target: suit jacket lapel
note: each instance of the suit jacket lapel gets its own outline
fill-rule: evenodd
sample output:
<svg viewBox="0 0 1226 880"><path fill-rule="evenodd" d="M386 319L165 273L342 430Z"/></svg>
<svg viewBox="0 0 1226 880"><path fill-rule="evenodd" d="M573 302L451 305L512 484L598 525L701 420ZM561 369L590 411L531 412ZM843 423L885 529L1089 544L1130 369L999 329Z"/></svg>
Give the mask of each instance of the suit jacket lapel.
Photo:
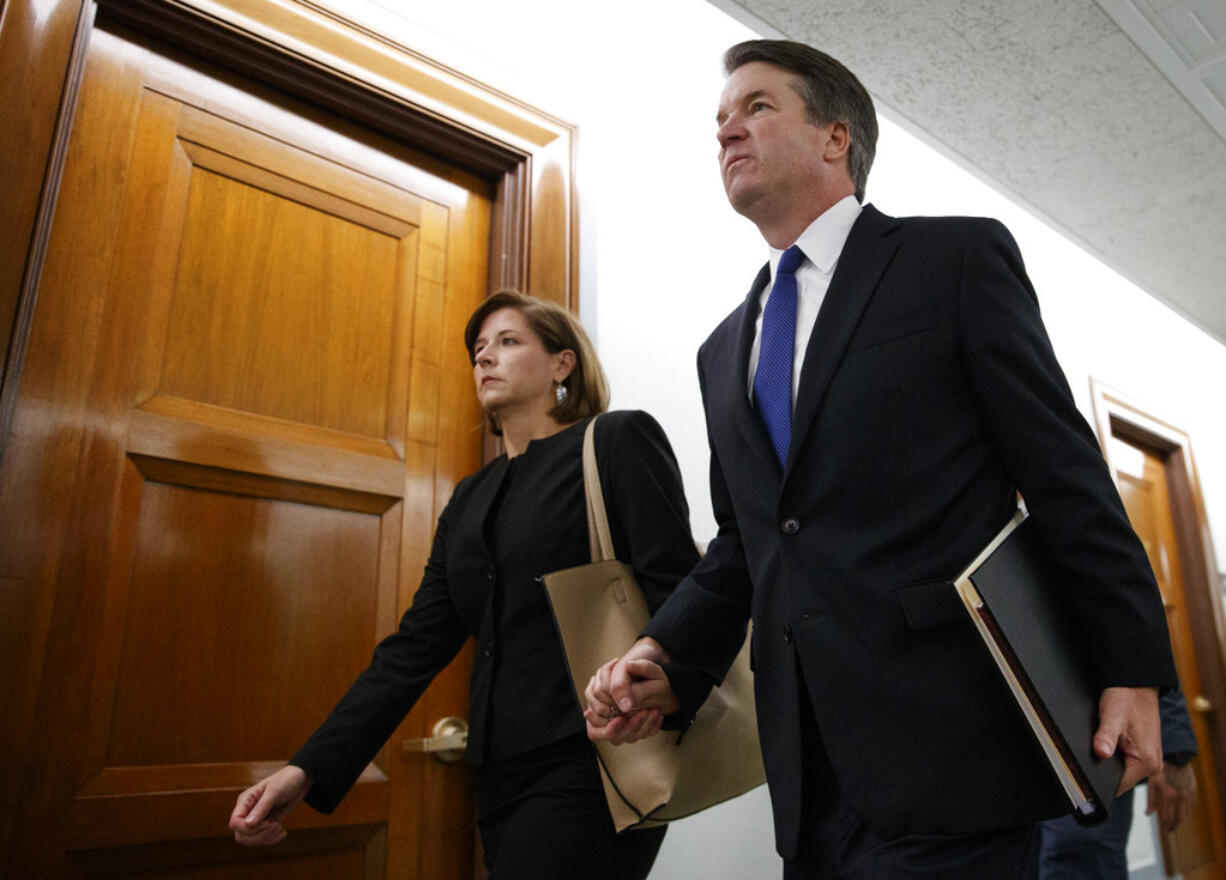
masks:
<svg viewBox="0 0 1226 880"><path fill-rule="evenodd" d="M731 390L733 399L729 401L735 418L747 445L776 468L778 464L770 438L765 426L749 399L748 374L750 353L755 335L755 326L759 310L761 293L770 280L769 263L759 271L741 308L741 323L737 337L732 369L736 371L728 385Z"/></svg>
<svg viewBox="0 0 1226 880"><path fill-rule="evenodd" d="M820 310L805 353L793 417L792 434L785 479L820 407L826 391L860 318L900 242L899 238L891 234L899 227L895 220L882 214L870 205L865 205L851 231L840 255L834 275Z"/></svg>

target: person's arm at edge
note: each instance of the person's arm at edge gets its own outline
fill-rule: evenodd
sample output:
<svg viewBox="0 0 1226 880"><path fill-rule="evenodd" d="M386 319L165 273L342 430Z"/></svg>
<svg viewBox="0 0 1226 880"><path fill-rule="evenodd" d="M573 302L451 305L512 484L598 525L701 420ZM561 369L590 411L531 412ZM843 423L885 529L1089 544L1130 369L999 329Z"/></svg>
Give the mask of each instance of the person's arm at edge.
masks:
<svg viewBox="0 0 1226 880"><path fill-rule="evenodd" d="M1156 814L1161 829L1168 833L1177 829L1194 806L1197 795L1196 776L1190 762L1199 753L1182 689L1176 688L1162 694L1159 699L1159 712L1161 720L1163 748L1163 769L1147 779L1147 813Z"/></svg>

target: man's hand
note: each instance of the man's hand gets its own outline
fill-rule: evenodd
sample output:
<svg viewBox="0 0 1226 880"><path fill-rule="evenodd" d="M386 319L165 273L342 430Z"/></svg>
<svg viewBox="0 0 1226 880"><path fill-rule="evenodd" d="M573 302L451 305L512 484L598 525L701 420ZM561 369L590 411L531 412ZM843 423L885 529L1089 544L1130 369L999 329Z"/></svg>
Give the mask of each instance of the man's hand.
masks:
<svg viewBox="0 0 1226 880"><path fill-rule="evenodd" d="M287 832L281 823L293 808L303 800L313 782L302 769L293 765L287 765L249 788L240 794L230 817L229 825L238 843L250 846L275 844L283 839Z"/></svg>
<svg viewBox="0 0 1226 880"><path fill-rule="evenodd" d="M1109 758L1118 750L1123 752L1126 767L1116 796L1128 790L1144 779L1158 773L1162 766L1160 723L1156 688L1109 687L1102 692L1099 705L1099 727L1093 738L1093 749L1100 758Z"/></svg>
<svg viewBox="0 0 1226 880"><path fill-rule="evenodd" d="M1157 813L1159 825L1163 832L1172 832L1178 828L1195 804L1197 788L1195 775L1190 765L1181 766L1164 762L1163 771L1148 778L1148 797L1147 814Z"/></svg>
<svg viewBox="0 0 1226 880"><path fill-rule="evenodd" d="M622 657L611 660L596 671L585 690L587 708L584 712L589 738L619 744L636 741L659 732L665 715L678 711L680 707L660 664L668 661L668 655L658 643L648 637L640 640Z"/></svg>

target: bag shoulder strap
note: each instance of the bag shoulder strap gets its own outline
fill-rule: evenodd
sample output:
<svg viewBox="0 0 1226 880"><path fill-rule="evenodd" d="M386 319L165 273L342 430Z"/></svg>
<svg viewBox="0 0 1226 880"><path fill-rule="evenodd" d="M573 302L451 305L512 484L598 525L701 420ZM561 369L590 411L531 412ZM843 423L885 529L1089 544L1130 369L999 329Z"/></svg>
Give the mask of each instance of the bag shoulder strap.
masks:
<svg viewBox="0 0 1226 880"><path fill-rule="evenodd" d="M590 420L585 430L583 449L583 467L590 549L592 561L597 562L616 559L614 552L598 469L595 448L595 427L599 415Z"/></svg>

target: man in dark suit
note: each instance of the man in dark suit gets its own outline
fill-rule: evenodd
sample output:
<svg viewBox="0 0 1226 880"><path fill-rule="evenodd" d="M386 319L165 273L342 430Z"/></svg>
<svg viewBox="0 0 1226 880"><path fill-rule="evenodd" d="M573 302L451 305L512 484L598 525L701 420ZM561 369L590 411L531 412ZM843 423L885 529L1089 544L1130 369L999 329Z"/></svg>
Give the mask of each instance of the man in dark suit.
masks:
<svg viewBox="0 0 1226 880"><path fill-rule="evenodd" d="M661 713L691 718L710 683L721 680L752 619L757 709L779 850L787 878L1007 878L1033 870L1037 820L1064 810L1060 794L949 583L1008 520L1022 494L1044 545L1063 567L1102 694L1094 747L1101 756L1124 751L1126 788L1158 770L1161 760L1156 693L1176 683L1159 594L1088 425L1077 411L1040 319L1037 302L1013 239L996 221L964 218L889 218L861 201L877 138L873 103L859 81L837 61L807 46L783 41L751 41L729 49L718 115L721 172L731 206L756 224L772 253L742 304L717 327L699 350L698 364L711 452L711 492L719 530L705 557L655 616L631 652L598 674L589 690L589 735L624 742L656 729ZM696 669L704 687L688 687L684 667Z"/></svg>

